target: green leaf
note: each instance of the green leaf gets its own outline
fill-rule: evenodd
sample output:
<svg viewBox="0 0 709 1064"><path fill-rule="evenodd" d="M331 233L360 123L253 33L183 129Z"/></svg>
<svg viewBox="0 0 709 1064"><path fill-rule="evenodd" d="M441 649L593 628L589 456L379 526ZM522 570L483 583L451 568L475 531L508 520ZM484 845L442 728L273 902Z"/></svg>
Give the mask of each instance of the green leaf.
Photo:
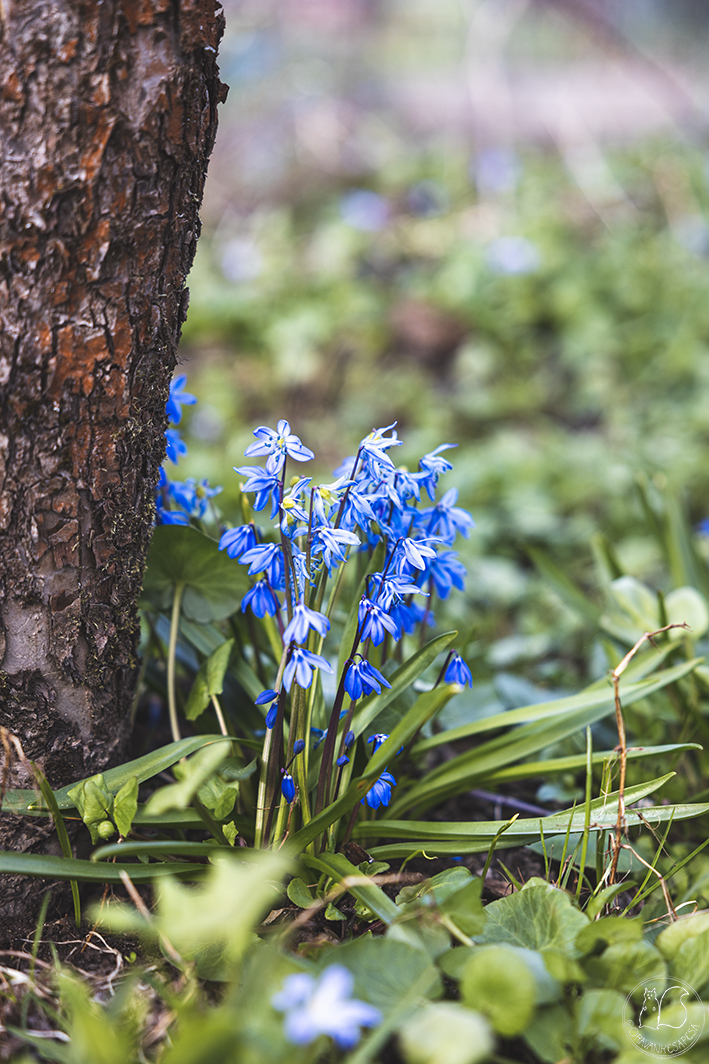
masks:
<svg viewBox="0 0 709 1064"><path fill-rule="evenodd" d="M482 933L486 918L481 899L481 895L483 883L481 877L477 877L438 904L440 911L446 916L467 936L472 936Z"/></svg>
<svg viewBox="0 0 709 1064"><path fill-rule="evenodd" d="M486 778L493 773L523 760L539 750L573 734L613 712L614 700L610 691L603 697L601 691L586 692L581 700L579 695L574 709L568 706L569 699L558 700L568 704L562 716L553 702L537 708L540 719L489 741L445 762L433 770L394 800L390 812L393 818L414 807L423 810L471 787L473 782ZM701 659L693 659L644 681L621 688L623 704L627 705L641 697L645 697L692 671ZM504 722L504 718L514 718L519 711L512 711L495 718L499 724ZM420 752L423 744L417 744L414 752ZM474 729L470 726L466 729L469 734ZM491 718L479 724L487 724Z"/></svg>
<svg viewBox="0 0 709 1064"><path fill-rule="evenodd" d="M579 932L589 924L588 917L574 907L568 894L537 878L532 878L524 885L523 889L489 904L485 909L487 919L484 931L477 941L487 943L507 943L538 951L551 950L559 952L573 959L581 955L576 943Z"/></svg>
<svg viewBox="0 0 709 1064"><path fill-rule="evenodd" d="M229 664L230 655L234 646L234 639L229 639L223 643L202 663L193 683L185 708L185 715L188 720L194 720L206 709L212 696L220 695L223 691L224 677Z"/></svg>
<svg viewBox="0 0 709 1064"><path fill-rule="evenodd" d="M178 782L162 787L152 795L145 807L146 815L160 814L174 809L181 810L189 806L203 785L229 755L230 751L230 740L223 740L222 743L214 743L199 751L174 772L181 776Z"/></svg>
<svg viewBox="0 0 709 1064"><path fill-rule="evenodd" d="M480 1013L456 1003L447 1001L426 1004L401 1025L399 1039L407 1064L478 1064L488 1059L494 1045L488 1022Z"/></svg>
<svg viewBox="0 0 709 1064"><path fill-rule="evenodd" d="M83 821L91 833L92 842L96 844L100 838L105 837L99 830L99 825L112 820L113 804L113 795L107 788L102 774L98 774L71 788L69 795L79 811Z"/></svg>
<svg viewBox="0 0 709 1064"><path fill-rule="evenodd" d="M385 1015L396 1009L410 986L421 978L424 986L423 996L436 997L440 995L442 987L439 975L425 952L404 942L388 938L363 937L337 947L336 960L353 974L355 981L353 997L374 1003ZM326 963L333 963L333 955L329 952Z"/></svg>
<svg viewBox="0 0 709 1064"><path fill-rule="evenodd" d="M344 921L347 919L332 903L328 903L325 910L324 916L326 920L339 921Z"/></svg>
<svg viewBox="0 0 709 1064"><path fill-rule="evenodd" d="M97 864L91 861L47 855L9 851L0 851L0 874L32 876L60 880L76 880L82 882L121 883L120 872L124 871L136 882L146 882L165 876L184 876L196 878L204 874L206 865L170 862L145 864L138 863L122 864Z"/></svg>
<svg viewBox="0 0 709 1064"><path fill-rule="evenodd" d="M138 806L138 778L133 775L120 789L115 796L114 801L113 814L115 822L121 835L125 837L129 834Z"/></svg>
<svg viewBox="0 0 709 1064"><path fill-rule="evenodd" d="M389 924L401 915L401 910L383 891L340 853L324 853L318 857L303 854L300 859L308 868L312 868L320 872L325 872L337 883L345 881L347 890L359 901L363 903L384 922Z"/></svg>
<svg viewBox="0 0 709 1064"><path fill-rule="evenodd" d="M542 703L538 703L486 717L455 729L451 729L416 744L412 751L415 756L440 745L489 731L525 723L531 723L569 714L578 710L610 708L614 707L614 693L609 681L605 679L575 695ZM620 683L620 694L623 705L628 706L688 674L702 662L703 658L696 658L658 673L650 678L628 683L626 679ZM653 660L660 660L657 654Z"/></svg>
<svg viewBox="0 0 709 1064"><path fill-rule="evenodd" d="M544 551L536 547L527 546L527 551L540 573L553 586L555 591L570 608L585 620L596 626L601 615L601 611L569 578Z"/></svg>
<svg viewBox="0 0 709 1064"><path fill-rule="evenodd" d="M182 611L188 619L202 624L225 619L236 610L249 585L245 570L224 552L219 551L218 543L191 526L159 526L154 532L150 548L142 595L142 606L165 611L172 605L176 584L184 585Z"/></svg>
<svg viewBox="0 0 709 1064"><path fill-rule="evenodd" d="M533 1016L535 1004L535 979L526 963L514 951L501 944L475 950L464 970L460 982L462 1000L471 1008L478 1010L488 1017L495 1030L504 1037L511 1037L522 1032Z"/></svg>
<svg viewBox="0 0 709 1064"><path fill-rule="evenodd" d="M295 905L302 909L308 909L312 904L314 899L310 891L305 883L302 879L295 877L287 884L287 894L290 901Z"/></svg>

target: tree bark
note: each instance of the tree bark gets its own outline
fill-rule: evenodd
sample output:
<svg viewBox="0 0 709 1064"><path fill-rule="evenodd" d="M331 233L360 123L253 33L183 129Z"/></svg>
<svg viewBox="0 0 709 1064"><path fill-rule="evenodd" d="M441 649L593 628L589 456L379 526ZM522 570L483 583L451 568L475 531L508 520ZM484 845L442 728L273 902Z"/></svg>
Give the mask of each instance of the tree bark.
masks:
<svg viewBox="0 0 709 1064"><path fill-rule="evenodd" d="M0 506L0 723L20 738L27 756L39 764L55 788L117 762L125 748L135 680L138 626L136 605L154 518L154 491L165 450L165 405L188 296L184 283L194 256L205 173L216 131L218 102L225 97L215 57L224 22L217 0L0 0ZM0 936L22 920L44 883L0 876ZM46 823L0 817L0 848L52 848ZM9 786L32 786L17 759L9 775Z"/></svg>

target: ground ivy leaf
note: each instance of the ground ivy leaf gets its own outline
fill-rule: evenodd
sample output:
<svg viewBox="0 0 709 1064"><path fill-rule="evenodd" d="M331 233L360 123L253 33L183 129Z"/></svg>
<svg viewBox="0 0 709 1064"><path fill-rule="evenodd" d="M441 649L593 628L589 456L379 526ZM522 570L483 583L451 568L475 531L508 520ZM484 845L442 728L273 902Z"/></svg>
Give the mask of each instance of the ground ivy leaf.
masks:
<svg viewBox="0 0 709 1064"><path fill-rule="evenodd" d="M589 923L588 917L573 906L569 895L538 878L533 878L519 891L491 903L485 907L486 923L483 933L477 940L484 943L507 943L541 951L547 950L560 952L571 958L580 956L576 943L577 934Z"/></svg>

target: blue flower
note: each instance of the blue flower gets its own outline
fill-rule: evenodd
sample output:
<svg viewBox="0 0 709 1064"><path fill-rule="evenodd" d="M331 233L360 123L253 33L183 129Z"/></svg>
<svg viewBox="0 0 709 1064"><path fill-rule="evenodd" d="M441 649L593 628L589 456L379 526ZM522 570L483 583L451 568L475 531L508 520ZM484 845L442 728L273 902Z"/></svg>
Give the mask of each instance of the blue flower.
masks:
<svg viewBox="0 0 709 1064"><path fill-rule="evenodd" d="M301 644L306 642L311 628L318 632L324 638L330 628L330 621L325 615L309 608L301 601L294 607L292 619L283 633L283 639L284 645L292 640Z"/></svg>
<svg viewBox="0 0 709 1064"><path fill-rule="evenodd" d="M254 704L261 705L269 703L278 697L278 691L271 689L265 689L256 699Z"/></svg>
<svg viewBox="0 0 709 1064"><path fill-rule="evenodd" d="M367 744L373 744L373 753L375 753L379 748L389 737L389 735L384 733L376 733L367 739Z"/></svg>
<svg viewBox="0 0 709 1064"><path fill-rule="evenodd" d="M398 549L403 555L406 561L413 567L423 571L427 568L427 559L435 558L436 552L432 547L428 546L426 541L416 541L410 538L403 538L400 543ZM429 539L428 542L433 541Z"/></svg>
<svg viewBox="0 0 709 1064"><path fill-rule="evenodd" d="M278 702L275 702L271 707L268 712L265 719L266 728L269 730L274 727L278 714Z"/></svg>
<svg viewBox="0 0 709 1064"><path fill-rule="evenodd" d="M431 452L423 456L419 463L419 468L425 475L423 483L431 499L435 498L435 488L440 475L449 471L454 467L447 459L441 457L443 451L456 447L458 444L442 444Z"/></svg>
<svg viewBox="0 0 709 1064"><path fill-rule="evenodd" d="M169 419L172 423L176 424L180 423L182 411L181 409L182 405L191 405L197 402L197 398L194 395L183 390L187 380L187 374L181 374L171 382L169 396L166 406L166 412Z"/></svg>
<svg viewBox="0 0 709 1064"><path fill-rule="evenodd" d="M466 569L458 559L457 552L453 551L441 551L431 563L428 569L428 577L433 581L434 587L441 599L446 599L453 585L462 591L464 588L464 579L467 574Z"/></svg>
<svg viewBox="0 0 709 1064"><path fill-rule="evenodd" d="M265 426L261 426L254 430L254 434L257 438L257 442L248 446L244 453L246 457L268 455L267 470L271 473L279 473L283 467L287 455L299 462L308 461L314 458L314 453L302 444L298 436L291 433L289 421L285 420L279 420L275 431Z"/></svg>
<svg viewBox="0 0 709 1064"><path fill-rule="evenodd" d="M245 594L241 602L241 612L245 612L249 605L255 616L262 618L266 615L275 616L280 606L279 600L269 585L268 580L258 580Z"/></svg>
<svg viewBox="0 0 709 1064"><path fill-rule="evenodd" d="M427 618L427 624L431 627L435 627L435 616L433 612L430 608L426 608L414 602L407 604L402 601L391 606L390 611L391 616L403 631L410 635L415 631L417 625L423 620L424 616Z"/></svg>
<svg viewBox="0 0 709 1064"><path fill-rule="evenodd" d="M222 535L219 541L219 550L226 550L229 557L235 559L240 558L244 553L257 545L257 540L255 531L253 525L249 524L227 530Z"/></svg>
<svg viewBox="0 0 709 1064"><path fill-rule="evenodd" d="M371 579L371 585L372 591L377 593L372 595L385 611L389 612L394 604L402 600L407 595L418 594L429 595L415 584L409 576L401 574L391 574L383 578L381 573L374 573Z"/></svg>
<svg viewBox="0 0 709 1064"><path fill-rule="evenodd" d="M265 471L259 467L244 466L246 467L234 467L234 470L248 478L242 487L245 492L254 492L256 496L253 506L256 511L264 510L270 498L271 502L271 509L270 518L274 519L278 513L280 494L280 481L277 473Z"/></svg>
<svg viewBox="0 0 709 1064"><path fill-rule="evenodd" d="M342 767L349 763L350 759L346 755L342 755L337 758L335 763L337 767Z"/></svg>
<svg viewBox="0 0 709 1064"><path fill-rule="evenodd" d="M351 545L359 545L361 542L358 536L351 532L344 529L334 529L327 526L321 526L313 532L313 553L321 553L329 572L335 563L346 561L346 549Z"/></svg>
<svg viewBox="0 0 709 1064"><path fill-rule="evenodd" d="M194 477L189 477L183 482L174 481L169 484L168 491L171 497L192 516L201 519L206 515L209 500L224 489L220 486L212 488L205 478L198 483Z"/></svg>
<svg viewBox="0 0 709 1064"><path fill-rule="evenodd" d="M156 498L156 520L157 524L166 525L172 524L185 526L190 524L190 518L189 514L181 510L170 510L166 508L163 500L159 493Z"/></svg>
<svg viewBox="0 0 709 1064"><path fill-rule="evenodd" d="M187 447L185 443L182 439L178 430L173 428L169 428L165 431L166 443L166 451L168 459L175 464L179 462L179 457L187 453Z"/></svg>
<svg viewBox="0 0 709 1064"><path fill-rule="evenodd" d="M374 602L362 596L358 610L358 617L361 628L360 638L363 643L369 637L375 645L379 645L385 637L387 631L396 639L400 639L400 631L394 619L390 616Z"/></svg>
<svg viewBox="0 0 709 1064"><path fill-rule="evenodd" d="M281 991L271 998L274 1009L285 1013L284 1028L286 1037L294 1044L303 1045L311 1043L321 1035L330 1036L340 1048L350 1049L359 1041L361 1027L374 1027L382 1021L382 1013L373 1006L351 997L355 979L348 970L338 965L331 965L317 978L305 973L296 973L285 978Z"/></svg>
<svg viewBox="0 0 709 1064"><path fill-rule="evenodd" d="M396 422L385 427L374 430L360 442L360 451L364 458L366 467L375 474L383 467L393 467L394 463L386 452L390 447L402 445L402 441L397 438L396 433L389 437L383 435L387 430L395 428Z"/></svg>
<svg viewBox="0 0 709 1064"><path fill-rule="evenodd" d="M434 507L421 512L421 519L431 517L428 527L431 534L440 536L444 543L452 545L458 532L467 538L475 526L475 522L468 511L454 505L459 497L457 488L450 488Z"/></svg>
<svg viewBox="0 0 709 1064"><path fill-rule="evenodd" d="M281 787L282 793L289 805L295 799L295 785L293 777L290 773L284 773L281 782Z"/></svg>
<svg viewBox="0 0 709 1064"><path fill-rule="evenodd" d="M318 668L329 673L333 672L332 666L321 656L313 652L300 647L296 647L292 650L290 659L284 670L283 680L286 690L289 692L294 678L301 688L309 688L313 677L314 669Z"/></svg>
<svg viewBox="0 0 709 1064"><path fill-rule="evenodd" d="M381 693L382 686L390 688L391 684L378 670L364 659L358 663L352 663L347 672L344 685L346 691L353 700L359 699L362 695L374 692Z"/></svg>
<svg viewBox="0 0 709 1064"><path fill-rule="evenodd" d="M249 566L248 571L248 575L255 575L261 572L270 571L275 560L281 557L282 551L281 545L276 543L269 543L265 544L260 544L250 549L241 555L240 562Z"/></svg>
<svg viewBox="0 0 709 1064"><path fill-rule="evenodd" d="M469 667L458 653L454 651L445 672L444 678L447 683L457 683L464 687L467 683L472 689L473 683L473 679L471 671Z"/></svg>
<svg viewBox="0 0 709 1064"><path fill-rule="evenodd" d="M305 748L305 742L302 738L295 741L293 748L293 757L295 757L302 753Z"/></svg>
<svg viewBox="0 0 709 1064"><path fill-rule="evenodd" d="M365 797L361 799L361 804L367 804L371 809L376 809L381 806L385 807L389 805L392 793L392 787L397 784L391 773L385 770L375 782L367 793Z"/></svg>

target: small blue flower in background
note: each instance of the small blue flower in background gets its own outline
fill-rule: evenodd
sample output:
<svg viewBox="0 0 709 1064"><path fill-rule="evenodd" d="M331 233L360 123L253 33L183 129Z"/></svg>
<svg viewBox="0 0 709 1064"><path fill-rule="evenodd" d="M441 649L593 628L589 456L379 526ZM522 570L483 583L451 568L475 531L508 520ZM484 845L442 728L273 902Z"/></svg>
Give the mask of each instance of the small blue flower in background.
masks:
<svg viewBox="0 0 709 1064"><path fill-rule="evenodd" d="M294 678L301 688L309 688L312 681L314 670L318 668L328 673L333 673L332 667L326 659L315 653L300 647L295 647L292 651L290 659L285 668L283 678L285 688L289 692Z"/></svg>
<svg viewBox="0 0 709 1064"><path fill-rule="evenodd" d="M181 510L169 510L166 507L159 493L156 498L156 518L157 524L169 525L168 524L185 526L190 524L190 518L189 514Z"/></svg>
<svg viewBox="0 0 709 1064"><path fill-rule="evenodd" d="M342 767L347 764L348 764L350 759L346 755L342 755L338 757L335 763L337 767Z"/></svg>
<svg viewBox="0 0 709 1064"><path fill-rule="evenodd" d="M458 558L457 551L441 551L431 563L428 569L428 577L432 582L440 598L446 600L453 586L460 590L464 590L464 582L467 571Z"/></svg>
<svg viewBox="0 0 709 1064"><path fill-rule="evenodd" d="M444 677L446 683L456 683L462 686L469 685L472 689L473 683L473 677L470 669L463 659L457 652L453 652L451 659L446 669Z"/></svg>
<svg viewBox="0 0 709 1064"><path fill-rule="evenodd" d="M361 804L367 804L371 809L376 809L381 806L385 807L389 805L392 793L392 787L397 785L392 773L384 771L375 782L367 793L365 797L361 799Z"/></svg>
<svg viewBox="0 0 709 1064"><path fill-rule="evenodd" d="M487 255L489 267L496 273L510 275L521 275L536 271L540 264L540 257L539 252L535 245L523 237L515 236L504 236L496 239L489 245Z"/></svg>
<svg viewBox="0 0 709 1064"><path fill-rule="evenodd" d="M281 787L282 793L289 805L295 799L295 785L293 777L290 773L284 773L281 782Z"/></svg>
<svg viewBox="0 0 709 1064"><path fill-rule="evenodd" d="M373 191L365 189L354 189L345 194L340 202L340 212L343 220L353 228L367 232L375 232L384 228L389 218L390 212L389 204L386 199Z"/></svg>
<svg viewBox="0 0 709 1064"><path fill-rule="evenodd" d="M312 460L315 456L312 451L303 445L299 437L291 433L289 421L283 419L278 421L276 431L264 426L258 427L253 433L257 438L257 442L248 446L244 453L246 457L268 455L266 468L269 473L279 474L288 456L300 462Z"/></svg>
<svg viewBox="0 0 709 1064"><path fill-rule="evenodd" d="M165 433L166 441L166 451L168 459L175 464L179 463L179 458L187 453L187 446L181 437L179 431L173 428L168 428Z"/></svg>
<svg viewBox="0 0 709 1064"><path fill-rule="evenodd" d="M294 607L292 619L283 633L283 639L284 645L293 640L298 643L305 643L311 628L324 638L330 628L330 622L325 615L309 608L301 601Z"/></svg>
<svg viewBox="0 0 709 1064"><path fill-rule="evenodd" d="M302 753L305 748L305 742L302 738L295 741L293 748L293 757L295 757Z"/></svg>
<svg viewBox="0 0 709 1064"><path fill-rule="evenodd" d="M452 545L458 532L468 539L471 531L475 526L475 522L470 514L465 510L455 505L458 498L458 491L455 487L447 491L436 505L429 509L421 511L420 515L422 520L429 518L428 528L431 533L440 537L447 545Z"/></svg>
<svg viewBox="0 0 709 1064"><path fill-rule="evenodd" d="M431 499L435 498L435 487L440 476L453 468L452 464L446 459L441 456L443 451L457 447L457 444L442 444L421 458L419 462L419 468L424 475L422 481Z"/></svg>
<svg viewBox="0 0 709 1064"><path fill-rule="evenodd" d="M247 592L241 600L241 612L245 612L249 606L255 616L261 618L265 616L275 616L280 607L280 602L266 580L259 580Z"/></svg>
<svg viewBox="0 0 709 1064"><path fill-rule="evenodd" d="M184 482L174 481L170 482L168 489L169 495L194 518L203 519L207 511L209 500L224 490L221 486L211 488L206 478L198 482L195 477L188 477Z"/></svg>
<svg viewBox="0 0 709 1064"><path fill-rule="evenodd" d="M257 545L256 535L253 525L249 524L230 529L224 532L219 541L219 549L222 550L226 549L228 556L235 559L239 559L244 553Z"/></svg>
<svg viewBox="0 0 709 1064"><path fill-rule="evenodd" d="M278 713L278 704L276 701L271 707L268 712L265 719L266 728L270 730L274 727Z"/></svg>
<svg viewBox="0 0 709 1064"><path fill-rule="evenodd" d="M321 1035L330 1036L341 1049L351 1049L360 1038L360 1027L374 1027L382 1021L382 1013L374 1006L351 997L355 980L348 970L338 965L331 965L317 978L305 973L294 974L285 978L281 991L270 1000L276 1010L285 1013L284 1026L285 1035L293 1044L308 1045Z"/></svg>
<svg viewBox="0 0 709 1064"><path fill-rule="evenodd" d="M166 406L166 412L170 421L175 424L179 424L182 414L181 405L191 405L197 403L197 397L183 390L187 381L187 374L181 374L174 379L171 383L169 397Z"/></svg>

